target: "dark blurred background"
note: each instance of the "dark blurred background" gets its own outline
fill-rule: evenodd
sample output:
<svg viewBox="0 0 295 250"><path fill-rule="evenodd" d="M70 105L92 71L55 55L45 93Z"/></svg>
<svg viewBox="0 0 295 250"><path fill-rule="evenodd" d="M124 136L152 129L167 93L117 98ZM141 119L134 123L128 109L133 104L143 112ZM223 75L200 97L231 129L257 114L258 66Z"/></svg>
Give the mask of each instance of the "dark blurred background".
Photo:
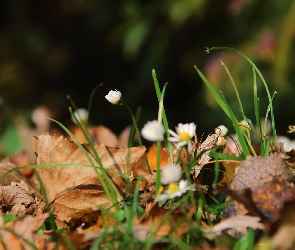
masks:
<svg viewBox="0 0 295 250"><path fill-rule="evenodd" d="M251 66L240 56L231 52L221 51L205 52L205 47L226 46L240 50L252 59L263 73L271 92L278 91L274 101L276 122L278 133L286 134L287 126L295 123L294 85L295 77L295 0L267 0L263 1L243 0L176 0L152 1L126 0L119 1L103 0L71 0L49 1L2 0L0 4L0 92L2 109L10 109L11 113L27 114L39 105L46 105L52 112L54 118L66 123L71 119L68 110L70 104L65 96L70 95L78 107L87 107L90 94L96 85L103 82L104 86L98 90L95 96L90 116L91 123L105 125L117 133L132 122L127 110L122 106L111 105L104 98L108 91L116 89L122 92L125 100L135 113L138 106L143 107L139 127L149 120L157 119L158 106L151 73L154 68L161 86L168 82L164 103L169 121L172 128L180 122L196 122L198 134L211 132L216 126L223 124L232 128L230 121L216 103L194 69L194 64L201 70L216 88L224 93L230 104L238 112L237 101L231 84L220 62L223 61L229 68L238 86L246 113L250 118L254 119L253 96L253 79ZM263 85L259 81L259 95L261 99L262 114L264 114L268 104Z"/></svg>

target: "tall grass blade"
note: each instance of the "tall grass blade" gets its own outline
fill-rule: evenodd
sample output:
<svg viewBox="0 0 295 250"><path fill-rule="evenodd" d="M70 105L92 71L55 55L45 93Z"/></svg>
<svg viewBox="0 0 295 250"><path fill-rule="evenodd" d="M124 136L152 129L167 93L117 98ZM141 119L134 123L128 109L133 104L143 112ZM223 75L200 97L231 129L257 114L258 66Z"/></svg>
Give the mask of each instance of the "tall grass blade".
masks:
<svg viewBox="0 0 295 250"><path fill-rule="evenodd" d="M227 50L232 51L239 54L243 57L251 64L253 68L257 73L262 81L266 91L268 98L270 109L271 114L272 130L275 143L277 140L277 138L275 126L274 113L272 102L272 98L268 87L266 82L261 72L250 58L240 51L229 47L212 47L208 49L208 51L217 50Z"/></svg>
<svg viewBox="0 0 295 250"><path fill-rule="evenodd" d="M227 105L224 102L220 95L214 88L201 71L195 66L194 67L201 78L204 82L211 93L212 94L214 98L226 114L229 118L230 116L230 114L229 114Z"/></svg>
<svg viewBox="0 0 295 250"><path fill-rule="evenodd" d="M129 148L133 147L134 143L135 133L136 135L136 130L134 124L133 124L131 128L128 140L128 146ZM135 114L135 122L138 124L141 114L142 108L140 107L138 107Z"/></svg>
<svg viewBox="0 0 295 250"><path fill-rule="evenodd" d="M158 102L160 103L162 94L160 89L156 74L155 70L153 68L152 73L152 75L156 92L157 98L158 98ZM162 112L163 120L163 124L165 128L166 134L167 137L171 136L170 135L168 131L169 127L168 121L166 115L164 107L163 110L163 114ZM168 142L169 161L170 162L172 163L173 161L172 147L171 143Z"/></svg>

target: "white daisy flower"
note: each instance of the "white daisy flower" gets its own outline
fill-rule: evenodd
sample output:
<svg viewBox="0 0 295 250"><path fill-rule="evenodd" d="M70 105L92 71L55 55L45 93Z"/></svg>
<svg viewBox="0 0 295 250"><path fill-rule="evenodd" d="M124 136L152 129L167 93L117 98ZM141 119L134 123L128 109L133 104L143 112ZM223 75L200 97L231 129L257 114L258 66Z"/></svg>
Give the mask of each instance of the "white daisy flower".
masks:
<svg viewBox="0 0 295 250"><path fill-rule="evenodd" d="M170 129L168 130L169 132L173 137L169 137L168 140L175 143L176 148L178 149L183 146L186 145L188 145L188 151L190 152L192 148L191 139L194 135L195 134L196 126L194 123L184 124L180 123L179 123L177 128L176 126L176 133Z"/></svg>
<svg viewBox="0 0 295 250"><path fill-rule="evenodd" d="M110 103L115 104L121 104L122 99L122 95L121 92L116 90L114 91L111 90L105 97Z"/></svg>
<svg viewBox="0 0 295 250"><path fill-rule="evenodd" d="M150 121L145 124L141 131L143 137L148 140L151 141L163 141L164 137L164 134L165 130L163 124L161 123L156 120L152 121Z"/></svg>
<svg viewBox="0 0 295 250"><path fill-rule="evenodd" d="M180 178L181 180L182 173L181 168L178 166L174 164L168 164L168 165L161 167L161 181L163 185L167 185L167 184L179 182Z"/></svg>
<svg viewBox="0 0 295 250"><path fill-rule="evenodd" d="M196 189L195 185L190 185L188 184L188 180L182 180L178 183L180 184L172 183L170 183L167 189L164 194L159 195L156 199L156 201L162 201L162 204L166 202L168 199L172 199L176 197L180 197L180 196L188 191L188 190L195 191Z"/></svg>
<svg viewBox="0 0 295 250"><path fill-rule="evenodd" d="M76 112L75 110L73 114L77 119L79 123L84 123L88 118L89 113L88 112L87 110L83 108L80 108L76 110ZM76 123L76 122L73 116L71 118L72 122Z"/></svg>
<svg viewBox="0 0 295 250"><path fill-rule="evenodd" d="M221 126L218 126L215 130L216 135L218 131L216 130L220 130L221 134L220 132L220 136L224 137L228 135L228 128L223 125L219 125Z"/></svg>

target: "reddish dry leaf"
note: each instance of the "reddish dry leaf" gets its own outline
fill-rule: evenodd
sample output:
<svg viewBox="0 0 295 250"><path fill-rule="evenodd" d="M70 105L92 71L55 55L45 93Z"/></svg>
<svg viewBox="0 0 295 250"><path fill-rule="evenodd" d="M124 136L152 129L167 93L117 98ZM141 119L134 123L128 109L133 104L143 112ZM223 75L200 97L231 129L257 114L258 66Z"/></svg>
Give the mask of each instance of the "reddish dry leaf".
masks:
<svg viewBox="0 0 295 250"><path fill-rule="evenodd" d="M58 226L64 226L71 219L69 215L81 210L89 208L97 209L101 206L108 208L112 206L93 168L82 166L71 166L71 163L85 164L89 164L88 159L80 149L74 142L68 140L62 136L53 135L46 133L37 137L37 153L38 155L37 164L48 164L69 163L69 167L39 168L37 170L42 180L48 199L52 206ZM116 172L120 172L129 178L130 170L127 169L128 164L132 167L136 164L145 152L145 147L123 148L114 148L98 145L94 145L105 169L112 170ZM124 192L124 182L118 174L113 173L109 173L109 175L121 192ZM95 162L90 146L84 143L83 146L88 153L88 156Z"/></svg>
<svg viewBox="0 0 295 250"><path fill-rule="evenodd" d="M157 165L156 161L157 157L157 150L156 143L154 143L148 150L146 156L151 170L155 170L157 169ZM143 159L135 165L134 172L137 176L145 175L148 175L148 171L146 163L144 159ZM164 150L164 149L162 146L160 153L160 166L164 166L168 164L169 156L168 152Z"/></svg>

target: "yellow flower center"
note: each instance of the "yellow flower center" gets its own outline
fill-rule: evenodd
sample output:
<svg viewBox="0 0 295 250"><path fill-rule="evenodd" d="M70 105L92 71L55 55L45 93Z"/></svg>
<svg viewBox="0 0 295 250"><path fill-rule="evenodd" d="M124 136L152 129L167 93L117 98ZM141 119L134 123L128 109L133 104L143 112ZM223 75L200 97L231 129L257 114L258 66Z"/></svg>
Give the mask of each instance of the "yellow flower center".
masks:
<svg viewBox="0 0 295 250"><path fill-rule="evenodd" d="M186 132L182 132L179 136L179 141L189 141L191 139L189 134Z"/></svg>
<svg viewBox="0 0 295 250"><path fill-rule="evenodd" d="M170 183L168 187L168 191L170 195L178 191L179 189L178 185L174 183Z"/></svg>

